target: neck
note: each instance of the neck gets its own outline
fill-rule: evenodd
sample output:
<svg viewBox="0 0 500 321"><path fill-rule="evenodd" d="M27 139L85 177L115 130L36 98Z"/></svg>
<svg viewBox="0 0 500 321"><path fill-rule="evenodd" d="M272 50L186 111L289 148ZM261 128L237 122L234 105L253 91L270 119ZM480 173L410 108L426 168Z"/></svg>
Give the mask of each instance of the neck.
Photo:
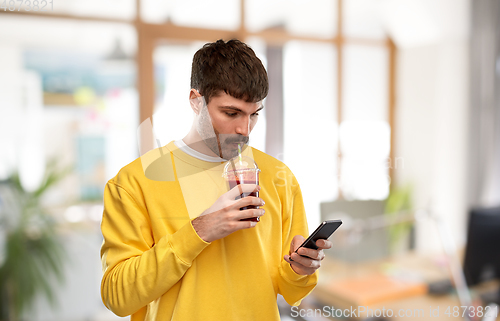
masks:
<svg viewBox="0 0 500 321"><path fill-rule="evenodd" d="M215 157L220 157L222 156L216 154L206 145L194 126L193 126L189 132L183 139L184 143L191 148L205 155Z"/></svg>

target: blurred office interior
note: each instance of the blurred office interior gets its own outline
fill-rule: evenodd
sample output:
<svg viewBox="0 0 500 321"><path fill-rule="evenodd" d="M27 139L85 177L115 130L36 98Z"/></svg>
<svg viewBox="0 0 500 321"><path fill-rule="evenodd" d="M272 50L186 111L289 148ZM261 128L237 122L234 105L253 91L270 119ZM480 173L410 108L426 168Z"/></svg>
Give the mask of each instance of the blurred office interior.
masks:
<svg viewBox="0 0 500 321"><path fill-rule="evenodd" d="M62 267L63 283L51 277L47 283L55 292L55 305L50 305L42 294L36 296L33 306L24 310L25 321L103 321L120 319L106 309L100 299L100 224L104 184L123 167L150 149L183 137L190 127L192 118L188 100L191 57L204 43L222 39L238 38L248 43L267 67L271 90L249 144L285 162L295 174L301 186L311 231L324 219L344 219L344 225L332 238L336 244L326 255L342 263L323 266L321 283L328 283L328 266L346 266L337 273L371 262L407 255L423 256L453 282L453 262L464 262L471 210L500 206L500 2L493 0L175 0L84 0L66 1L54 0L46 2L45 13L13 0L0 7L0 207L0 267L5 261L10 230L22 210L20 199L36 191L41 195L36 209L43 209L67 254ZM141 124L153 123L152 135L137 135ZM27 228L36 240L36 221L28 223ZM290 309L280 305L287 321ZM56 182L47 185L47 172ZM18 191L12 193L12 181L17 182Z"/></svg>

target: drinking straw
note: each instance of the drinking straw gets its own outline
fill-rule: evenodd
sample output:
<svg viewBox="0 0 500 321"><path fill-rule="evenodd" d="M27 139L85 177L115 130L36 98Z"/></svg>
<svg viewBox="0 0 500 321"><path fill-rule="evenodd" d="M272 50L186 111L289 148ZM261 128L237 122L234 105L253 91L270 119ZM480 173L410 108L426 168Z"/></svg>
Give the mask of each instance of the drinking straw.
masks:
<svg viewBox="0 0 500 321"><path fill-rule="evenodd" d="M240 144L238 144L238 156L240 163L240 165L242 165L242 161L241 148ZM244 183L243 180L243 175L239 176L238 177L240 181L240 183Z"/></svg>
<svg viewBox="0 0 500 321"><path fill-rule="evenodd" d="M240 184L242 183L239 175L237 175L237 171L235 166L233 158L231 158L230 161L231 167L232 165L233 172L235 176L236 177L237 177L240 182ZM238 185L239 187L240 194L244 193L243 192L242 189L240 185ZM238 149L240 153L240 151L239 144L238 145ZM240 155L240 162L241 160L241 153Z"/></svg>

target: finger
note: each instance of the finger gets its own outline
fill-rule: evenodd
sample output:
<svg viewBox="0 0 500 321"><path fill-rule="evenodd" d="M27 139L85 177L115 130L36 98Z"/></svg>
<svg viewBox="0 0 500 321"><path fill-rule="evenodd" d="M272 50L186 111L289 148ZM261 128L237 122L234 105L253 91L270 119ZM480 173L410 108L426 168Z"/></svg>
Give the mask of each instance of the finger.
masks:
<svg viewBox="0 0 500 321"><path fill-rule="evenodd" d="M238 220L253 218L257 218L259 220L261 219L259 218L265 214L265 210L263 209L247 209L245 210L239 211L235 217Z"/></svg>
<svg viewBox="0 0 500 321"><path fill-rule="evenodd" d="M297 252L299 255L308 257L315 260L322 260L324 257L324 252L321 250L317 250L305 248L303 247L304 248L300 248Z"/></svg>
<svg viewBox="0 0 500 321"><path fill-rule="evenodd" d="M333 244L331 241L323 239L320 239L316 241L316 246L320 249L328 249L332 248Z"/></svg>
<svg viewBox="0 0 500 321"><path fill-rule="evenodd" d="M305 267L300 264L296 263L291 257L290 255L285 255L284 258L284 260L288 263L297 267L299 267L303 269L305 269Z"/></svg>
<svg viewBox="0 0 500 321"><path fill-rule="evenodd" d="M261 189L259 185L253 184L240 184L234 187L226 193L228 197L232 200L233 200L240 195L244 193L248 193L257 192Z"/></svg>
<svg viewBox="0 0 500 321"><path fill-rule="evenodd" d="M315 268L308 268L292 260L290 256L286 255L285 254L284 259L285 261L290 264L290 265L295 272L302 275L310 275L314 273L317 269Z"/></svg>
<svg viewBox="0 0 500 321"><path fill-rule="evenodd" d="M315 269L319 268L321 264L319 260L314 260L310 258L306 257L304 257L296 253L292 253L291 256L291 260L292 258L293 262L302 266L305 268L310 268Z"/></svg>
<svg viewBox="0 0 500 321"><path fill-rule="evenodd" d="M249 206L254 206L257 208L264 205L265 203L261 198L252 196L248 196L238 200L233 204L233 208L238 209Z"/></svg>
<svg viewBox="0 0 500 321"><path fill-rule="evenodd" d="M257 224L257 222L253 221L236 221L238 222L234 222L234 228L233 232L237 231L238 230L247 229L255 227Z"/></svg>

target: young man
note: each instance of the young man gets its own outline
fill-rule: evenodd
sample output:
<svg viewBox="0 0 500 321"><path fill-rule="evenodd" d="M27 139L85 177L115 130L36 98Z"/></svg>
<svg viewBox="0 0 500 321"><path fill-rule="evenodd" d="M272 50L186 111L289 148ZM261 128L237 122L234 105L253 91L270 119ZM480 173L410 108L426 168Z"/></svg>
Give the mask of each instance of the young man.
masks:
<svg viewBox="0 0 500 321"><path fill-rule="evenodd" d="M319 250L301 248L298 253L293 253L303 241L308 232L300 187L291 172L284 164L270 156L246 145L268 91L268 81L265 69L251 48L236 39L226 42L220 40L206 45L194 55L192 70L190 100L195 117L191 130L184 138L149 152L125 167L106 184L102 225L104 240L101 252L104 274L101 286L103 303L118 316L132 315L132 320L279 320L276 295L281 294L289 304L296 305L312 291L317 281L317 271L324 256L323 249L331 248L331 241L318 240ZM244 146L242 154L255 160L261 170L259 185L243 184L228 190L221 173L226 161L238 155L238 143ZM260 197L246 197L235 200L242 192L251 192L260 189ZM261 208L239 210L250 204ZM259 222L243 220L259 217Z"/></svg>

